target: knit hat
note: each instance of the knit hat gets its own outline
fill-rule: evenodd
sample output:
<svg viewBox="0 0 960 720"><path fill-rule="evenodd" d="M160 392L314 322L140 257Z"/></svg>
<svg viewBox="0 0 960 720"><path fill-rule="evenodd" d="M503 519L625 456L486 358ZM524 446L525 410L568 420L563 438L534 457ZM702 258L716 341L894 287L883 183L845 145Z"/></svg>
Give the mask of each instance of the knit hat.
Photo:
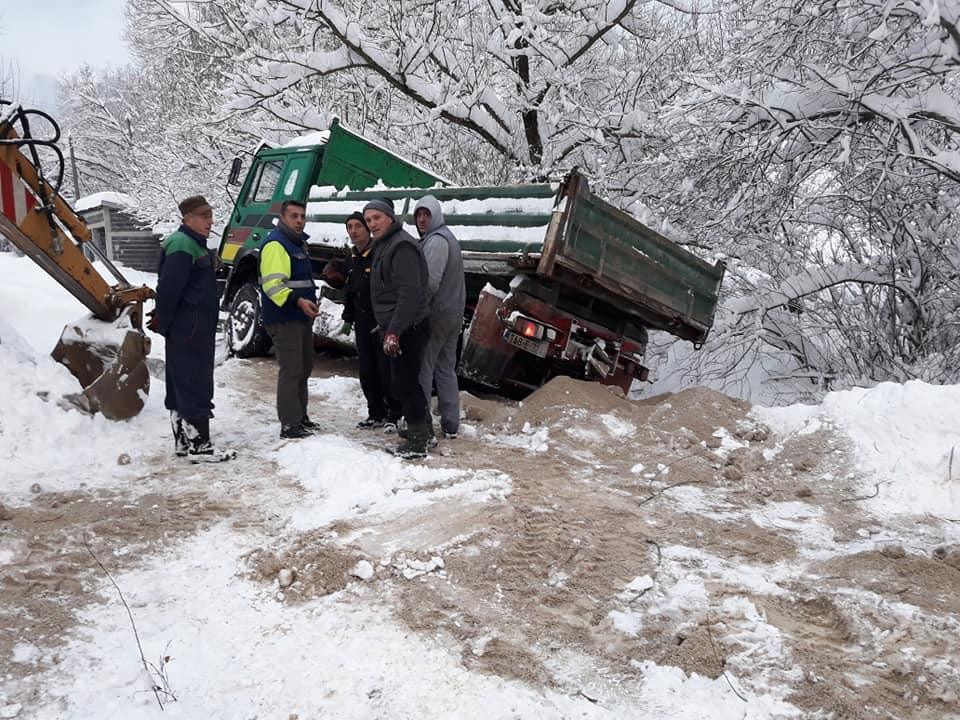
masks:
<svg viewBox="0 0 960 720"><path fill-rule="evenodd" d="M345 223L346 225L351 220L357 220L366 227L366 224L362 213L358 211L355 211L346 218Z"/></svg>
<svg viewBox="0 0 960 720"><path fill-rule="evenodd" d="M392 200L384 198L377 198L367 203L363 209L364 214L369 210L376 210L381 212L388 216L394 222L396 219Z"/></svg>
<svg viewBox="0 0 960 720"><path fill-rule="evenodd" d="M206 199L201 195L189 197L181 201L178 206L182 216L185 216L206 206L208 209L210 206Z"/></svg>

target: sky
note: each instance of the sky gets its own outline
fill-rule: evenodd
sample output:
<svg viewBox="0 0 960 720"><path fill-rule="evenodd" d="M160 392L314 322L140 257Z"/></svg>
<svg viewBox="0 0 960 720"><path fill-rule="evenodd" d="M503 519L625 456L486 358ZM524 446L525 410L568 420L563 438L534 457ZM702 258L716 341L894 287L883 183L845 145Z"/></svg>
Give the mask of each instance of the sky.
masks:
<svg viewBox="0 0 960 720"><path fill-rule="evenodd" d="M0 12L0 59L5 71L12 70L22 101L32 101L43 107L51 107L55 100L57 77L85 63L98 66L123 64L130 58L123 37L125 0L44 0L44 2L19 2L3 3Z"/></svg>

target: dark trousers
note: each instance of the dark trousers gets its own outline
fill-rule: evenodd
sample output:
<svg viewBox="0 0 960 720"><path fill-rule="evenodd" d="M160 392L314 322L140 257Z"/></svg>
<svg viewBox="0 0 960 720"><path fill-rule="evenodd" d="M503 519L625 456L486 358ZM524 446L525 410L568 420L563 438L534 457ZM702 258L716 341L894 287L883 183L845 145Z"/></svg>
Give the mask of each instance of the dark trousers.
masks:
<svg viewBox="0 0 960 720"><path fill-rule="evenodd" d="M419 381L421 356L429 336L429 322L424 320L405 331L399 338L401 355L390 358L390 391L401 405L403 416L410 426L425 424L429 418L426 399Z"/></svg>
<svg viewBox="0 0 960 720"><path fill-rule="evenodd" d="M399 402L391 397L390 384L390 367L389 360L383 352L381 337L376 331L377 323L373 317L358 316L354 324L358 361L359 377L361 388L367 403L368 417L380 420L396 421L400 418L402 410Z"/></svg>
<svg viewBox="0 0 960 720"><path fill-rule="evenodd" d="M292 427L302 422L308 415L308 382L313 366L314 354L312 322L292 321L267 325L266 328L273 342L278 363L277 396L277 412L282 428Z"/></svg>
<svg viewBox="0 0 960 720"><path fill-rule="evenodd" d="M179 412L180 417L192 420L210 419L213 415L214 370L217 312L215 308L197 309L185 305L179 308L166 335L166 351L165 374L166 387L165 408Z"/></svg>

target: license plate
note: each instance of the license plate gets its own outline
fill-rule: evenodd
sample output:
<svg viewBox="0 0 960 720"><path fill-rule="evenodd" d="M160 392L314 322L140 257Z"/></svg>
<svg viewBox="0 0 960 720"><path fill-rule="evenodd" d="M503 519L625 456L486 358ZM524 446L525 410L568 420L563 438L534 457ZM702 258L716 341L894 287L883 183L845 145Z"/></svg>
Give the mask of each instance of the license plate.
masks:
<svg viewBox="0 0 960 720"><path fill-rule="evenodd" d="M507 330L503 333L503 339L510 344L520 349L542 358L546 358L550 342L527 338Z"/></svg>

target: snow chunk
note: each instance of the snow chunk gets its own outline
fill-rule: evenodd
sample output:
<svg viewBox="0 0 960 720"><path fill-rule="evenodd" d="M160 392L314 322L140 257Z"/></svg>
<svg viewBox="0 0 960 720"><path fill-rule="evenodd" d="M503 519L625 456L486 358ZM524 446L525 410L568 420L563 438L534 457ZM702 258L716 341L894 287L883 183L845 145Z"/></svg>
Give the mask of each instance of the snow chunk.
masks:
<svg viewBox="0 0 960 720"><path fill-rule="evenodd" d="M366 560L359 560L350 571L351 575L365 581L368 580L374 576L374 569L372 564Z"/></svg>

